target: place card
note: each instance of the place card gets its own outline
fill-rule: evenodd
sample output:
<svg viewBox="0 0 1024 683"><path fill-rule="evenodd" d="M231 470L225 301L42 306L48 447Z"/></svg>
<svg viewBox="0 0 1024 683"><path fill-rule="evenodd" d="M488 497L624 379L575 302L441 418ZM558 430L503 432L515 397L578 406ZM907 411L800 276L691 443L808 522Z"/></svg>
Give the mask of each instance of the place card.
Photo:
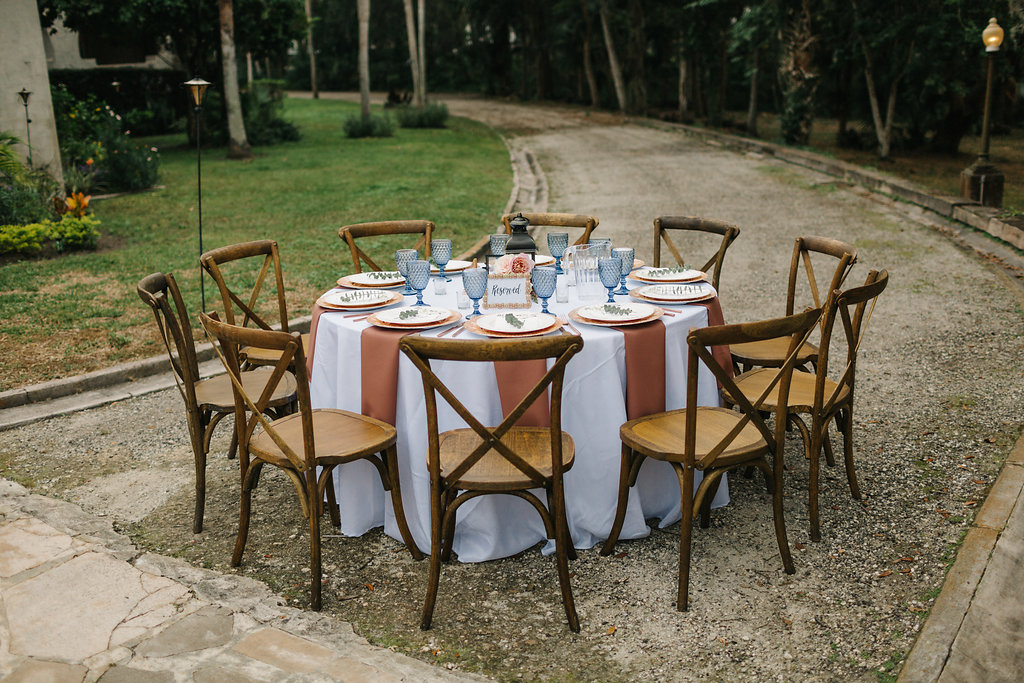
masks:
<svg viewBox="0 0 1024 683"><path fill-rule="evenodd" d="M530 273L524 274L488 274L487 288L484 295L482 304L485 309L509 309L530 308L532 304L530 297Z"/></svg>

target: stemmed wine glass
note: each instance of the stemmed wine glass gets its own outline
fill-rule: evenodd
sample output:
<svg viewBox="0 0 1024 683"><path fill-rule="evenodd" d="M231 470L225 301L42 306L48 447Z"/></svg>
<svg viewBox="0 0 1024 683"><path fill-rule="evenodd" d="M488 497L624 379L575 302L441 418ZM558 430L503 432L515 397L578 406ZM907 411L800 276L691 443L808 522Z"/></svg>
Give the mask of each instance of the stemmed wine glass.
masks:
<svg viewBox="0 0 1024 683"><path fill-rule="evenodd" d="M407 264L407 281L415 291L417 301L415 305L420 306L428 305L423 302L423 291L427 286L429 281L430 269L429 262L424 260L413 260Z"/></svg>
<svg viewBox="0 0 1024 683"><path fill-rule="evenodd" d="M481 314L479 310L480 300L485 293L488 277L487 270L479 268L470 268L462 271L462 278L464 287L468 296L472 300L473 306L473 312L466 317L480 316Z"/></svg>
<svg viewBox="0 0 1024 683"><path fill-rule="evenodd" d="M617 258L602 258L598 260L598 270L600 279L602 283L608 290L608 299L606 303L614 303L614 299L613 294L615 287L619 284L621 268L621 261Z"/></svg>
<svg viewBox="0 0 1024 683"><path fill-rule="evenodd" d="M433 239L430 244L431 250L431 255L438 266L440 273L440 277L447 282L451 282L451 278L445 275L445 267L450 260L452 251L452 241L449 239Z"/></svg>
<svg viewBox="0 0 1024 683"><path fill-rule="evenodd" d="M626 277L632 270L635 254L634 248L630 247L620 247L612 249L612 255L620 260L621 270L621 280L619 288L615 292L615 294L628 295L629 291L626 285Z"/></svg>
<svg viewBox="0 0 1024 683"><path fill-rule="evenodd" d="M532 281L535 292L542 302L542 313L550 313L547 307L548 300L554 292L557 279L556 268L549 266L538 266L533 269Z"/></svg>
<svg viewBox="0 0 1024 683"><path fill-rule="evenodd" d="M555 259L556 274L565 274L561 264L561 258L568 246L568 233L561 232L547 233L547 243L551 254Z"/></svg>
<svg viewBox="0 0 1024 683"><path fill-rule="evenodd" d="M403 296L409 296L416 293L410 287L407 274L407 267L410 262L418 258L418 251L414 249L398 249L395 253L395 257L396 267L400 274L405 279L404 288L402 291Z"/></svg>

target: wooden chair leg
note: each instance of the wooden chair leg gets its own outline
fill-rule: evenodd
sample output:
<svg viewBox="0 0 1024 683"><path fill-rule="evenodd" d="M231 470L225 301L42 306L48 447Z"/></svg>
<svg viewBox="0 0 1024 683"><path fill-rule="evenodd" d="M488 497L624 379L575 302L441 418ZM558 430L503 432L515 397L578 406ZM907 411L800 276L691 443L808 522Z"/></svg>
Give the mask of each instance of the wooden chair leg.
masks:
<svg viewBox="0 0 1024 683"><path fill-rule="evenodd" d="M828 432L828 422L826 422L823 428L822 443L827 465L831 467L835 466L835 459L831 442Z"/></svg>
<svg viewBox="0 0 1024 683"><path fill-rule="evenodd" d="M431 495L431 548L427 590L421 620L421 630L430 630L438 590L441 565L441 509L440 493L432 488Z"/></svg>
<svg viewBox="0 0 1024 683"><path fill-rule="evenodd" d="M855 470L854 461L853 436L853 427L852 406L842 411L843 426L841 430L844 444L844 458L848 481L850 487L852 498L860 500L861 496Z"/></svg>
<svg viewBox="0 0 1024 683"><path fill-rule="evenodd" d="M622 443L621 459L616 512L612 528L606 541L600 552L601 557L611 554L617 541L623 525L628 502L629 482L634 456L630 447Z"/></svg>
<svg viewBox="0 0 1024 683"><path fill-rule="evenodd" d="M569 537L567 523L565 517L565 509L564 496L561 488L557 487L552 497L554 506L553 517L553 525L555 529L556 561L563 603L570 630L576 633L580 633L580 625L574 602L570 581L568 562L568 548L571 544Z"/></svg>
<svg viewBox="0 0 1024 683"><path fill-rule="evenodd" d="M576 550L571 540L571 535L569 532L567 522L567 515L563 515L561 519L552 518L557 525L560 521L563 523L562 527L557 529L555 533L564 533L564 536L567 541L566 547L569 560L576 561L578 557ZM548 508L552 515L554 510L553 489L546 489Z"/></svg>
<svg viewBox="0 0 1024 683"><path fill-rule="evenodd" d="M334 468L332 467L327 475L328 480L325 486L325 492L327 500L327 506L332 526L341 529L340 510L337 500L333 478Z"/></svg>
<svg viewBox="0 0 1024 683"><path fill-rule="evenodd" d="M710 513L712 502L717 493L721 482L721 478L716 478L713 483L706 492L701 504L700 515L700 527L706 529L710 527Z"/></svg>
<svg viewBox="0 0 1024 683"><path fill-rule="evenodd" d="M397 448L393 445L384 452L384 460L389 477L390 493L394 512L401 536L414 560L420 561L424 556L413 538L405 516L401 490L400 475L397 456Z"/></svg>
<svg viewBox="0 0 1024 683"><path fill-rule="evenodd" d="M442 499L442 540L441 561L445 563L450 562L453 547L454 537L454 531L457 518L457 513L447 513L457 496L458 492L454 487L446 489Z"/></svg>
<svg viewBox="0 0 1024 683"><path fill-rule="evenodd" d="M688 611L688 593L691 553L692 528L693 516L693 490L694 470L675 463L672 463L680 483L681 498L680 502L682 515L679 554L679 568L677 602L677 611Z"/></svg>
<svg viewBox="0 0 1024 683"><path fill-rule="evenodd" d="M808 479L808 491L809 513L810 537L813 542L821 541L820 528L819 493L820 463L820 456L822 448L822 426L816 423L812 425L811 444L808 450L810 457Z"/></svg>
<svg viewBox="0 0 1024 683"><path fill-rule="evenodd" d="M199 431L199 425L194 426L190 424L189 432L194 456L196 497L194 511L192 532L197 534L202 532L203 526L205 507L206 479L206 464L207 454L205 449L203 436Z"/></svg>
<svg viewBox="0 0 1024 683"><path fill-rule="evenodd" d="M236 542L231 561L232 567L240 564L246 543L250 523L252 482L258 478L259 471L262 467L263 462L255 461L247 472L243 472L242 477L239 526Z"/></svg>
<svg viewBox="0 0 1024 683"><path fill-rule="evenodd" d="M235 459L237 453L238 443L238 437L237 430L233 428L231 432L231 436L227 458L230 460Z"/></svg>
<svg viewBox="0 0 1024 683"><path fill-rule="evenodd" d="M773 465L774 477L773 510L774 523L777 540L785 572L792 575L795 571L788 543L788 539L785 525L783 505L783 488L784 490L782 459L781 454L776 453L777 462Z"/></svg>
<svg viewBox="0 0 1024 683"><path fill-rule="evenodd" d="M311 610L320 611L322 607L322 568L320 526L320 515L312 512L317 509L320 498L314 472L305 478L306 490L306 495L311 513L309 517L311 572Z"/></svg>

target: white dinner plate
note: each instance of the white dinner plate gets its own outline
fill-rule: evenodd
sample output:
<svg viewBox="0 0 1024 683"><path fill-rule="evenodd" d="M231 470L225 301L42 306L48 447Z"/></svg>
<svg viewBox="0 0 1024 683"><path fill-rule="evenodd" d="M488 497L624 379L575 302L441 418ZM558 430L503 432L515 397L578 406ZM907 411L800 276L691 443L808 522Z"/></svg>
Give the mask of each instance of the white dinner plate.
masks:
<svg viewBox="0 0 1024 683"><path fill-rule="evenodd" d="M535 260L535 265L547 265L555 263L555 258L549 255L537 254Z"/></svg>
<svg viewBox="0 0 1024 683"><path fill-rule="evenodd" d="M445 319L451 315L451 311L443 308L426 306L407 306L376 312L376 317L383 322L393 325L406 325L413 326L437 322Z"/></svg>
<svg viewBox="0 0 1024 683"><path fill-rule="evenodd" d="M705 273L698 270L679 267L662 268L644 267L633 272L630 277L634 279L646 282L687 282L700 280L705 277Z"/></svg>
<svg viewBox="0 0 1024 683"><path fill-rule="evenodd" d="M456 260L450 260L445 266L445 273L449 274L462 271L472 266L472 261ZM431 273L437 274L441 271L435 263L431 263Z"/></svg>
<svg viewBox="0 0 1024 683"><path fill-rule="evenodd" d="M357 290L331 291L321 297L320 303L324 305L345 308L354 308L371 307L381 305L394 299L394 293L390 291L370 289L359 289Z"/></svg>
<svg viewBox="0 0 1024 683"><path fill-rule="evenodd" d="M479 317L474 322L481 328L487 331L508 334L525 334L543 330L555 324L556 318L550 314L523 312L492 313Z"/></svg>
<svg viewBox="0 0 1024 683"><path fill-rule="evenodd" d="M349 281L358 285L378 287L386 287L404 283L404 279L398 271L372 271L368 272L359 273L348 276Z"/></svg>
<svg viewBox="0 0 1024 683"><path fill-rule="evenodd" d="M640 287L634 290L637 295L644 299L669 302L697 301L718 295L714 287L707 283L701 282L684 284L662 284Z"/></svg>
<svg viewBox="0 0 1024 683"><path fill-rule="evenodd" d="M627 322L648 317L655 312L655 307L642 303L627 303L610 303L589 305L576 309L577 314L583 318L603 322Z"/></svg>

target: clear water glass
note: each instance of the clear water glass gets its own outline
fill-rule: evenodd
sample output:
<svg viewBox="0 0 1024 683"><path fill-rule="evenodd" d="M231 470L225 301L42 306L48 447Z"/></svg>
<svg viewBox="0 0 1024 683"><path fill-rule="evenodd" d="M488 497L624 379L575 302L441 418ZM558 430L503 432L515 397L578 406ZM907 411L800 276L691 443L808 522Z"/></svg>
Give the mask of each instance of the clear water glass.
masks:
<svg viewBox="0 0 1024 683"><path fill-rule="evenodd" d="M486 269L479 268L470 268L462 271L462 277L463 283L467 296L472 300L473 306L473 312L467 317L477 316L481 315L479 308L480 300L484 295L486 290L488 275Z"/></svg>
<svg viewBox="0 0 1024 683"><path fill-rule="evenodd" d="M631 247L612 248L612 255L620 260L621 270L621 280L619 288L615 292L615 294L628 295L629 291L626 285L626 276L631 272L635 256L635 250Z"/></svg>
<svg viewBox="0 0 1024 683"><path fill-rule="evenodd" d="M619 284L621 271L621 261L617 258L601 258L598 262L598 270L600 279L602 283L608 290L608 298L607 303L614 303L614 298L613 294L616 286Z"/></svg>
<svg viewBox="0 0 1024 683"><path fill-rule="evenodd" d="M400 249L395 251L395 257L396 267L402 277L406 279L402 295L407 296L415 294L409 285L407 274L407 266L412 261L418 259L418 251L414 249Z"/></svg>
<svg viewBox="0 0 1024 683"><path fill-rule="evenodd" d="M555 268L550 266L538 266L533 269L532 281L535 292L542 302L542 313L549 313L547 306L548 299L554 294L557 278L557 273Z"/></svg>
<svg viewBox="0 0 1024 683"><path fill-rule="evenodd" d="M565 274L561 264L561 258L568 246L568 233L561 232L547 233L547 242L550 254L555 258L555 266L557 274Z"/></svg>
<svg viewBox="0 0 1024 683"><path fill-rule="evenodd" d="M415 290L417 301L415 305L420 306L428 305L423 302L423 291L427 286L429 282L430 270L430 265L428 261L419 259L410 262L407 266L407 281L411 287Z"/></svg>
<svg viewBox="0 0 1024 683"><path fill-rule="evenodd" d="M602 238L592 238L589 240L589 244L597 246L600 245L605 245L609 253L612 248L612 239L610 238L600 237Z"/></svg>
<svg viewBox="0 0 1024 683"><path fill-rule="evenodd" d="M490 246L491 254L495 256L501 256L505 255L506 246L512 235L501 233L490 235Z"/></svg>
<svg viewBox="0 0 1024 683"><path fill-rule="evenodd" d="M451 278L445 275L445 267L451 259L452 249L452 241L449 239L435 239L431 241L431 255L438 266L440 273L440 277L447 282L451 282Z"/></svg>

